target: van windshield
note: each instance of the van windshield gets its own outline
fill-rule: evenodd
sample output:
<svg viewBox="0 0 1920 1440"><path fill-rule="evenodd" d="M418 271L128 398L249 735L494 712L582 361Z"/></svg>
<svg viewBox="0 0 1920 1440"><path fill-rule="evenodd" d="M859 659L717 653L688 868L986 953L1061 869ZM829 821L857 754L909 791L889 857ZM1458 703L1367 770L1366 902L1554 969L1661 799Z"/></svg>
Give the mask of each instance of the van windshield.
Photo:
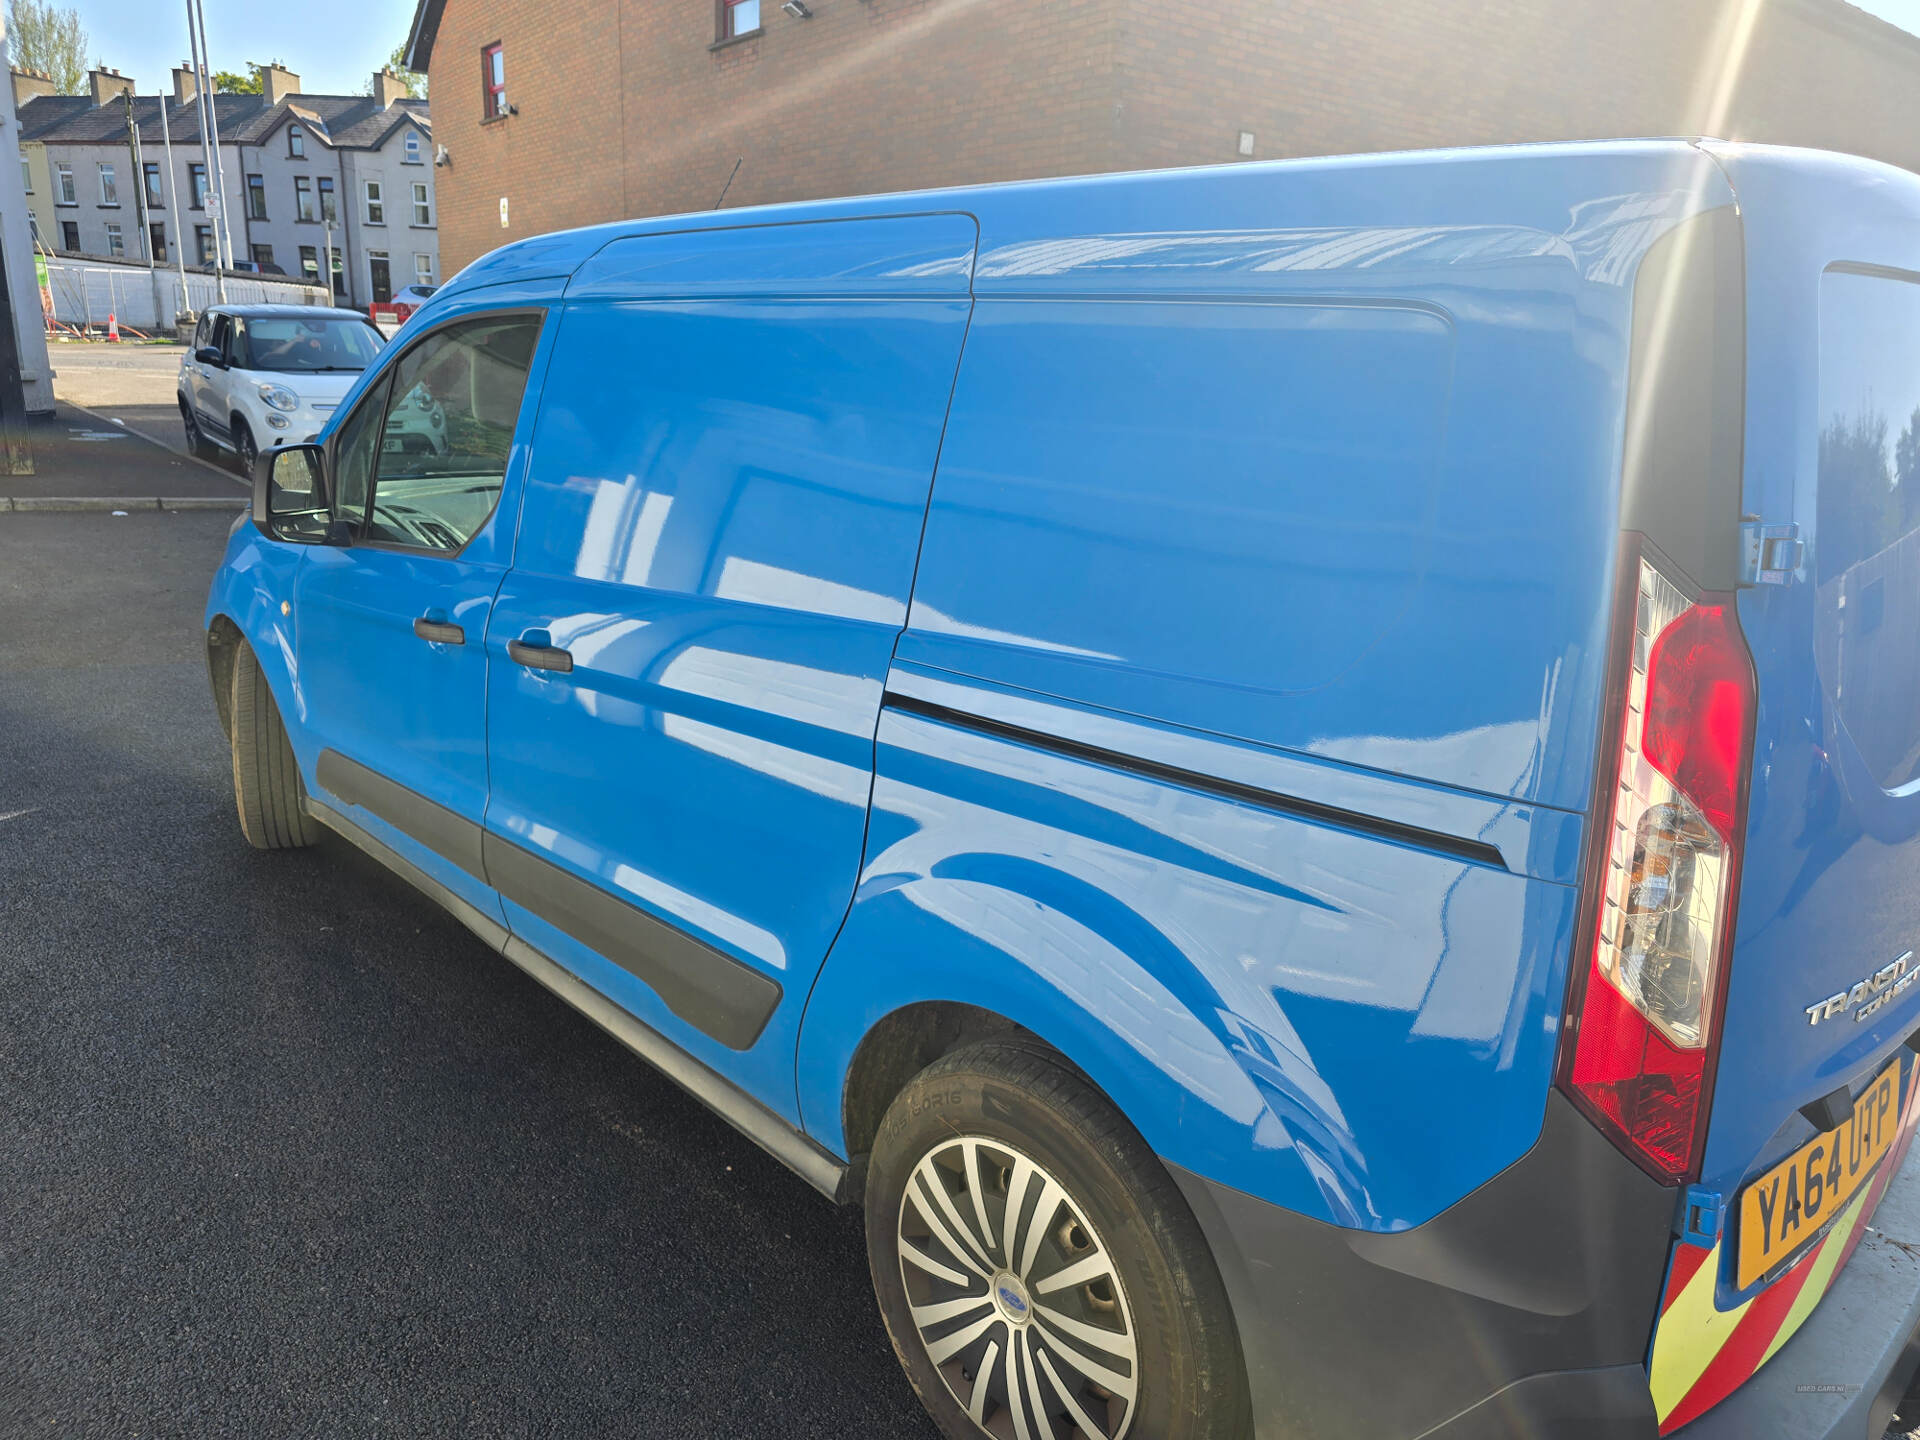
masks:
<svg viewBox="0 0 1920 1440"><path fill-rule="evenodd" d="M260 371L293 372L363 371L375 359L383 342L378 332L357 317L344 316L340 318L298 316L262 318L236 317L234 336L234 364L239 368Z"/></svg>

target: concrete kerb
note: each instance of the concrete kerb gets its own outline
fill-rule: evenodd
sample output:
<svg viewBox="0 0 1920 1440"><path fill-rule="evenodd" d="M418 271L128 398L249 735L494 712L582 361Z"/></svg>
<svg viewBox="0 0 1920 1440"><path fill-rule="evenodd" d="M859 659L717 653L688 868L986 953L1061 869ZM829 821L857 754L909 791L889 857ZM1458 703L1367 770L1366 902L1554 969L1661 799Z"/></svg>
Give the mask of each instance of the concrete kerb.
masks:
<svg viewBox="0 0 1920 1440"><path fill-rule="evenodd" d="M0 512L92 512L99 513L164 511L170 512L221 510L236 511L246 507L249 499L244 496L222 497L0 497Z"/></svg>

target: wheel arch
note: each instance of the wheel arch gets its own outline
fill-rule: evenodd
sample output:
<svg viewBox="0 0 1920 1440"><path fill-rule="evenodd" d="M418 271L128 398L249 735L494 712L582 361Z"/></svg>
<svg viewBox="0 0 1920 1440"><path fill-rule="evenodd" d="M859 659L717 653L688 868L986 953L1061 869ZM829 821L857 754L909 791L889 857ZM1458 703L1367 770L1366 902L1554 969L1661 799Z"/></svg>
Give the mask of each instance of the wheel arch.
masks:
<svg viewBox="0 0 1920 1440"><path fill-rule="evenodd" d="M246 640L239 627L226 613L218 613L208 621L206 633L206 654L210 685L223 733L230 741L232 736L232 701L231 690L233 669L240 644Z"/></svg>

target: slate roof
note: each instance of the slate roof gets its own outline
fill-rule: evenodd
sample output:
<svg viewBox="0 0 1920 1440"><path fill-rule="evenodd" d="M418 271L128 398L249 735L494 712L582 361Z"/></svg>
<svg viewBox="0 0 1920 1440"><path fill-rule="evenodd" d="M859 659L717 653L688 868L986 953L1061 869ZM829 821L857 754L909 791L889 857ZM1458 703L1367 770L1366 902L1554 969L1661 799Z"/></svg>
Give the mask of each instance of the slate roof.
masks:
<svg viewBox="0 0 1920 1440"><path fill-rule="evenodd" d="M222 144L259 144L290 118L300 120L322 146L335 149L374 149L381 145L399 126L410 121L425 133L432 133L428 102L408 98L382 110L371 96L293 95L270 107L262 96L218 94L213 101ZM48 143L114 143L126 139L126 104L118 97L96 108L88 96L38 96L19 108L20 139ZM181 104L165 99L167 124L173 144L199 145L199 100ZM137 96L134 101L134 116L146 143L159 139L162 96Z"/></svg>

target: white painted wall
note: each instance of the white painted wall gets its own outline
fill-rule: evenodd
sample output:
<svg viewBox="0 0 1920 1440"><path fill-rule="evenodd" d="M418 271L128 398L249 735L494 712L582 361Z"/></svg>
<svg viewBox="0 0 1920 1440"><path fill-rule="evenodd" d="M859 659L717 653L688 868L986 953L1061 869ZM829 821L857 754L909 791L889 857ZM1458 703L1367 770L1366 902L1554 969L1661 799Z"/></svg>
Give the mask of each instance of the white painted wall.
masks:
<svg viewBox="0 0 1920 1440"><path fill-rule="evenodd" d="M34 264L28 206L20 167L13 155L7 155L7 164L0 164L0 248L4 248L6 288L11 301L27 411L44 412L53 409L53 379ZM18 124L10 84L0 86L0 134L18 136ZM10 70L4 14L0 12L0 74Z"/></svg>

